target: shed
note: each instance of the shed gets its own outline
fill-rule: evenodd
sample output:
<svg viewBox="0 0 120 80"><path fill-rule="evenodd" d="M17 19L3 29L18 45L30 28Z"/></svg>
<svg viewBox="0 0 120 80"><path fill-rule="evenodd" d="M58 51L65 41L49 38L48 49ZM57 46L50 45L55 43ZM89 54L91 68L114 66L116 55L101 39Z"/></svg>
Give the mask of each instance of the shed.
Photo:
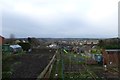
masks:
<svg viewBox="0 0 120 80"><path fill-rule="evenodd" d="M107 49L102 51L103 57L103 63L109 66L118 66L119 65L120 53L120 49Z"/></svg>
<svg viewBox="0 0 120 80"><path fill-rule="evenodd" d="M3 45L2 46L2 51L5 52L10 52L10 45L9 44L5 44Z"/></svg>
<svg viewBox="0 0 120 80"><path fill-rule="evenodd" d="M10 47L11 51L15 53L18 52L22 51L22 47L19 45L10 45Z"/></svg>
<svg viewBox="0 0 120 80"><path fill-rule="evenodd" d="M0 45L4 44L4 42L5 38L0 35Z"/></svg>

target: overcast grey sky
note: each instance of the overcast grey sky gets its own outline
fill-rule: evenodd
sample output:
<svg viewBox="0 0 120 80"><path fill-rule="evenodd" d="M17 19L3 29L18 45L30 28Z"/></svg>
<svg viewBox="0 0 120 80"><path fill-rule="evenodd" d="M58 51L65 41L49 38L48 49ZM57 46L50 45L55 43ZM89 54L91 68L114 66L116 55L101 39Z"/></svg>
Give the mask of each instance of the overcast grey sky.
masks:
<svg viewBox="0 0 120 80"><path fill-rule="evenodd" d="M71 38L69 37L76 38L74 37L81 38L98 38L117 37L118 35L118 1L120 0L0 0L1 7L2 13L0 17L1 26L0 31L1 32L0 34L6 37L8 37L11 35L9 34L14 34L16 38L21 37L26 37L30 36L35 37L44 37L55 38L59 37L64 38Z"/></svg>

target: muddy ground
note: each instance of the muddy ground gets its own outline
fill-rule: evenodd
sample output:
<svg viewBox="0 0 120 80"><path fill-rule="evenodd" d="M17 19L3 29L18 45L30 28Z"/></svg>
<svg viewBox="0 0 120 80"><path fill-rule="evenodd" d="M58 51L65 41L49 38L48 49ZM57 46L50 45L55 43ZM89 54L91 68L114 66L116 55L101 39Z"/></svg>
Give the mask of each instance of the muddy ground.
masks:
<svg viewBox="0 0 120 80"><path fill-rule="evenodd" d="M13 79L18 78L31 78L29 79L33 78L31 79L36 79L37 77L43 70L47 65L55 53L56 50L52 49L33 49L31 53L27 53L21 56L16 58L15 61L16 62L12 65L13 67L12 66L13 70L12 75L9 77Z"/></svg>

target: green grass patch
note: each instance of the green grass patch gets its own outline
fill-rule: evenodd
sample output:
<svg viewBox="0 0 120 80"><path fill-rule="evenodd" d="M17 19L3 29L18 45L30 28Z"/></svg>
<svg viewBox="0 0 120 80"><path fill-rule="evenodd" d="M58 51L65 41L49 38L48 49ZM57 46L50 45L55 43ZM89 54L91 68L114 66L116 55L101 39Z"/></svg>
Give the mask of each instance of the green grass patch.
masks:
<svg viewBox="0 0 120 80"><path fill-rule="evenodd" d="M52 68L51 75L50 73L50 78L54 78L55 77L56 67L57 62L55 61Z"/></svg>

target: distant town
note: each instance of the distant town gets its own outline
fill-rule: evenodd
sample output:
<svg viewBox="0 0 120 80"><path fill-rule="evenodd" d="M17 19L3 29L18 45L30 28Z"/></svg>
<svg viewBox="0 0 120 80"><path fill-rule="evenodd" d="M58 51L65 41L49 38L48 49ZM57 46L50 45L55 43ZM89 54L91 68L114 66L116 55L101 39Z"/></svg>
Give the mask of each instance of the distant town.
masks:
<svg viewBox="0 0 120 80"><path fill-rule="evenodd" d="M119 79L119 72L120 64L119 66L120 56L120 45L117 43L120 43L120 39L118 38L95 39L93 38L37 38L33 37L21 38L13 38L15 37L5 38L4 36L0 36L0 45L2 53L2 79L4 80L8 78L12 79L19 78L31 78L36 80L43 79L53 80L54 79L60 79L64 80L69 79L75 80L73 79L90 79L94 80L101 79L99 80L114 79Z"/></svg>

